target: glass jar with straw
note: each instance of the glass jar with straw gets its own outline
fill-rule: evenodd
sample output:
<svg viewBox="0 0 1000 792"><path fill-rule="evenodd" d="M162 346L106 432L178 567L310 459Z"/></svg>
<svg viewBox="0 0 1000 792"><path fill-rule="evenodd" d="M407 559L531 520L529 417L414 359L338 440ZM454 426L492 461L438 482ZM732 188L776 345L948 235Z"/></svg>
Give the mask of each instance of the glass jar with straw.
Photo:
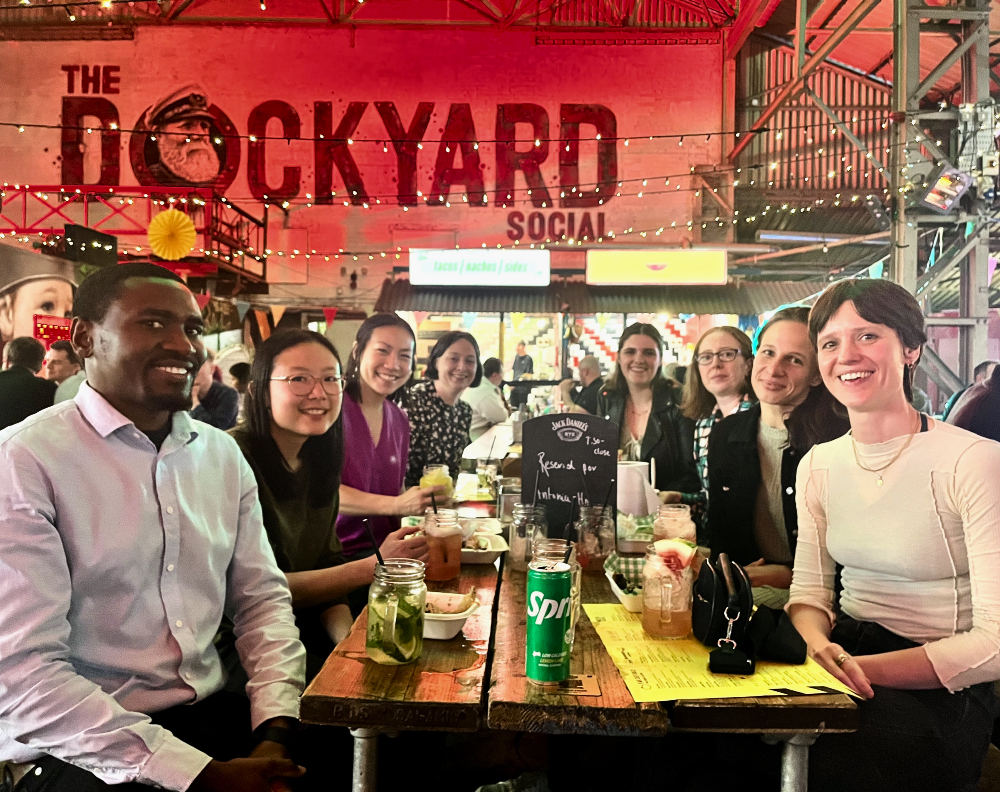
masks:
<svg viewBox="0 0 1000 792"><path fill-rule="evenodd" d="M511 522L508 561L514 571L525 572L532 557L532 547L535 540L547 538L548 530L544 507L537 505L518 503L514 505L513 521Z"/></svg>
<svg viewBox="0 0 1000 792"><path fill-rule="evenodd" d="M577 551L580 545L575 545L565 539L551 538L539 538L535 543L532 550L532 560L542 560L554 563L565 562L569 564L571 573L571 595L572 613L569 642L571 651L575 640L575 628L581 612L582 568L577 558Z"/></svg>

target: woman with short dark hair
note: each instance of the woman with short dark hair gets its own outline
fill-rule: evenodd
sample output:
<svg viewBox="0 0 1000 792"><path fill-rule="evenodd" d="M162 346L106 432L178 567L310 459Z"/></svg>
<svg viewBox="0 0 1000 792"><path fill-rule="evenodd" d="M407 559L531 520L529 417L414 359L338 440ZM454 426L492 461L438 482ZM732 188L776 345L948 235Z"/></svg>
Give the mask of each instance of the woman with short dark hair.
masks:
<svg viewBox="0 0 1000 792"><path fill-rule="evenodd" d="M694 493L701 489L693 454L693 423L682 415L674 400L672 387L662 373L663 340L657 329L649 324L635 323L626 328L620 339L615 369L598 395L597 413L619 425L621 459L628 461L656 462L655 488L659 490Z"/></svg>
<svg viewBox="0 0 1000 792"><path fill-rule="evenodd" d="M797 472L798 540L788 611L816 661L863 697L860 730L852 734L822 736L810 750L810 790L974 790L999 710L992 686L1000 674L1000 445L916 412L911 403L912 381L926 338L921 307L905 289L886 280L845 280L825 290L810 313L810 331L824 384L848 412L851 434L816 446L802 458ZM837 565L842 566L839 610L834 584Z"/></svg>
<svg viewBox="0 0 1000 792"><path fill-rule="evenodd" d="M468 444L473 408L459 398L468 387L478 387L482 377L482 368L478 344L472 335L463 331L450 331L439 338L430 352L424 379L410 389L408 414L411 432L409 461L406 482L407 486L417 486L426 465L441 464L447 465L452 479L457 477L464 449Z"/></svg>

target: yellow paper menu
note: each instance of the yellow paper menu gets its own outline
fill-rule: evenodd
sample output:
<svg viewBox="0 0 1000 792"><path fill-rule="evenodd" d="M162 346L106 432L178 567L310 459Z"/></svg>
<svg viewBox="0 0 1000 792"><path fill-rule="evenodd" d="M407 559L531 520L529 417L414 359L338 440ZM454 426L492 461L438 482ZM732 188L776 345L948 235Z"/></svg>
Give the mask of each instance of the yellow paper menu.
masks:
<svg viewBox="0 0 1000 792"><path fill-rule="evenodd" d="M684 639L653 639L642 630L640 614L630 613L619 604L585 604L585 610L636 702L652 702L688 699L755 697L782 695L814 695L852 692L809 657L804 665L791 665L758 660L755 674L748 676L714 674L708 669L709 649L692 637Z"/></svg>

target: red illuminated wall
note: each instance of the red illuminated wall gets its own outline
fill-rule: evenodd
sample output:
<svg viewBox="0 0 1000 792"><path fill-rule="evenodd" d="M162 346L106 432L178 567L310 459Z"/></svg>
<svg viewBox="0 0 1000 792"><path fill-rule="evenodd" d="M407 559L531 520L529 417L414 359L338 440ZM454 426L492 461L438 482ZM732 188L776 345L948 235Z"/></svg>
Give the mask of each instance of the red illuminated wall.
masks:
<svg viewBox="0 0 1000 792"><path fill-rule="evenodd" d="M352 43L349 31L257 28L140 28L132 42L0 42L0 72L6 76L2 120L51 125L66 123L93 127L96 132L0 128L0 181L39 183L156 184L156 148L146 134L132 134L150 107L189 82L202 85L210 103L220 171L215 187L257 214L265 194L272 203L290 202L291 215L275 222L271 248L388 251L415 246L472 246L540 242L553 236L593 237L664 228L660 241L681 240L695 205L689 168L722 161L722 48L718 45L537 45L531 33L361 30ZM249 141L249 134L284 139ZM99 132L115 123L123 132ZM354 138L353 146L333 139ZM649 136L686 136L649 140Z"/></svg>

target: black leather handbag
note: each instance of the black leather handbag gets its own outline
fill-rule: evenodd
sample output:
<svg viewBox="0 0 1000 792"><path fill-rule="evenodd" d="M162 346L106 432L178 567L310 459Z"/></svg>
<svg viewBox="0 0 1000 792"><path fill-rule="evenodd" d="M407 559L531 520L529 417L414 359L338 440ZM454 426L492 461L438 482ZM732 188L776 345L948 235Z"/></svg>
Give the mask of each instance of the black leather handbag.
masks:
<svg viewBox="0 0 1000 792"><path fill-rule="evenodd" d="M785 612L766 607L753 607L751 582L743 568L721 552L714 565L705 561L695 583L692 612L692 626L695 637L711 649L709 667L712 672L745 675L755 673L755 658L791 664L802 664L806 661L807 645Z"/></svg>
<svg viewBox="0 0 1000 792"><path fill-rule="evenodd" d="M742 566L730 561L726 553L720 553L714 564L703 562L694 590L692 613L692 629L696 638L711 649L709 667L712 672L745 675L755 673L754 649L748 646L747 632L753 610L751 584Z"/></svg>

